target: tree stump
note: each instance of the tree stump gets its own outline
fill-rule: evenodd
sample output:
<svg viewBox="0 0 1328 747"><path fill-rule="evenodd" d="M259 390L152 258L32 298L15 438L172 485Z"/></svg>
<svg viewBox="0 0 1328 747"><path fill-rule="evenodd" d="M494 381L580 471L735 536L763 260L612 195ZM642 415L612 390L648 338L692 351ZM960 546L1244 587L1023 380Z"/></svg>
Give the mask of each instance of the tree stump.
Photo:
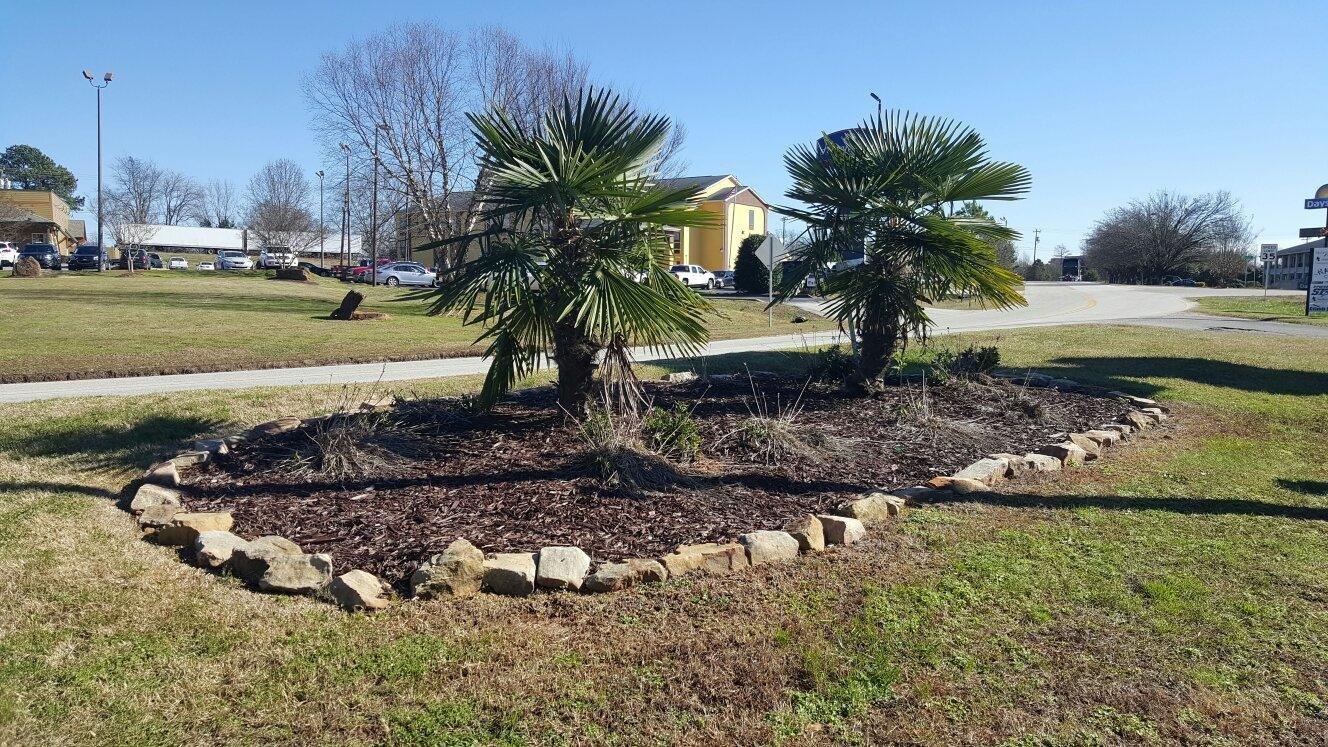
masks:
<svg viewBox="0 0 1328 747"><path fill-rule="evenodd" d="M364 299L363 294L353 290L348 292L337 309L332 312L330 318L336 320L350 320Z"/></svg>
<svg viewBox="0 0 1328 747"><path fill-rule="evenodd" d="M42 269L37 260L31 257L24 257L14 264L12 275L15 277L40 277L42 273Z"/></svg>

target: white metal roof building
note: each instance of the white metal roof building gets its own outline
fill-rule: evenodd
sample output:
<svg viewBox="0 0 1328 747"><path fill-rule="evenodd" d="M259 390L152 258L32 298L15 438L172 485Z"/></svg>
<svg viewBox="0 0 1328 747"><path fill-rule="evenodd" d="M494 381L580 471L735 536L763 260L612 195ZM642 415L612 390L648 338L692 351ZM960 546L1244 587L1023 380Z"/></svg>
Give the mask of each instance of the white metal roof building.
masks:
<svg viewBox="0 0 1328 747"><path fill-rule="evenodd" d="M202 227L165 225L134 225L125 226L125 236L143 237L133 242L140 247L168 251L213 252L223 250L240 250L257 254L263 247L263 243L256 233L247 229L210 228ZM302 240L290 242L298 245L298 254L316 255L320 252L318 236L312 233L302 236ZM323 241L323 251L329 254L335 254L341 251L342 234L328 234ZM363 254L361 236L357 234L350 234L351 254Z"/></svg>

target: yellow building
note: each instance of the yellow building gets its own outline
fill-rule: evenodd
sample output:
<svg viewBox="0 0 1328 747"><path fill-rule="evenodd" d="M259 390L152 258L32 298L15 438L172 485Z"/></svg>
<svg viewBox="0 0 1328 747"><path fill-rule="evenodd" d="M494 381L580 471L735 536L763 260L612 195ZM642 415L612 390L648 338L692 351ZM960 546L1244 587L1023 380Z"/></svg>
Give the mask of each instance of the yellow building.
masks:
<svg viewBox="0 0 1328 747"><path fill-rule="evenodd" d="M84 221L71 219L69 205L53 192L36 190L0 189L0 233L4 233L5 239L21 245L31 243L50 243L55 245L63 252L73 251L81 241L86 239Z"/></svg>
<svg viewBox="0 0 1328 747"><path fill-rule="evenodd" d="M766 235L769 207L750 187L744 186L732 175L713 175L660 179L660 186L675 189L693 187L699 190L697 201L700 208L717 216L714 225L703 228L676 228L666 229L674 248L672 264L697 264L709 270L733 269L741 241L749 235ZM419 210L413 208L396 215L393 238L380 245L380 252L427 263L437 261L434 249L419 249L431 243L422 226ZM456 192L449 195L446 214L459 227L465 225L474 200L473 192ZM478 250L472 247L466 259L472 260L478 256Z"/></svg>
<svg viewBox="0 0 1328 747"><path fill-rule="evenodd" d="M709 270L730 270L734 268L739 246L748 235L766 235L769 207L750 187L744 186L732 175L711 175L707 176L692 176L661 180L661 186L675 189L694 187L700 190L697 198L700 209L716 214L716 224L710 227L673 229L669 231L674 241L674 264L697 264Z"/></svg>

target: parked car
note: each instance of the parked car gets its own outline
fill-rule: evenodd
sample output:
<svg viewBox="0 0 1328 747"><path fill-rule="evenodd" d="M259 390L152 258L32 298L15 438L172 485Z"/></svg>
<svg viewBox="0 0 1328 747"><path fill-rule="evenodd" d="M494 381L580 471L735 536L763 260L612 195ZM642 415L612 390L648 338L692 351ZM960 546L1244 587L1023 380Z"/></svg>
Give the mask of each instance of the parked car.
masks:
<svg viewBox="0 0 1328 747"><path fill-rule="evenodd" d="M243 250L220 250L215 257L215 264L217 269L226 270L248 270L253 268L253 262Z"/></svg>
<svg viewBox="0 0 1328 747"><path fill-rule="evenodd" d="M148 254L150 261L150 269L164 269L165 266L160 254L153 252L149 252Z"/></svg>
<svg viewBox="0 0 1328 747"><path fill-rule="evenodd" d="M709 271L697 265L682 264L671 267L670 272L681 282L688 287L696 287L715 288L717 283L715 276Z"/></svg>
<svg viewBox="0 0 1328 747"><path fill-rule="evenodd" d="M175 256L168 259L167 268L171 270L187 270L189 267L187 260L182 257Z"/></svg>
<svg viewBox="0 0 1328 747"><path fill-rule="evenodd" d="M713 273L717 283L717 287L722 288L735 288L734 272L731 270L721 270Z"/></svg>
<svg viewBox="0 0 1328 747"><path fill-rule="evenodd" d="M32 243L24 246L19 253L19 260L29 257L35 259L43 269L60 270L62 266L62 256L55 244L45 243Z"/></svg>
<svg viewBox="0 0 1328 747"><path fill-rule="evenodd" d="M423 286L434 286L436 282L436 275L423 265L416 263L398 262L380 266L376 273L378 283L390 286L406 285Z"/></svg>
<svg viewBox="0 0 1328 747"><path fill-rule="evenodd" d="M110 265L108 258L98 245L79 245L74 252L68 257L67 266L68 270L100 270L109 269Z"/></svg>
<svg viewBox="0 0 1328 747"><path fill-rule="evenodd" d="M354 282L367 283L371 282L373 276L370 272L370 260L361 260L358 266L350 268L348 279ZM378 259L377 266L381 268L382 266L392 264L393 260L386 258Z"/></svg>
<svg viewBox="0 0 1328 747"><path fill-rule="evenodd" d="M297 265L297 257L288 247L266 247L261 250L257 264L258 269L276 269L286 267L293 267Z"/></svg>
<svg viewBox="0 0 1328 747"><path fill-rule="evenodd" d="M4 241L0 243L0 268L11 266L17 261L18 255L18 249L12 242Z"/></svg>
<svg viewBox="0 0 1328 747"><path fill-rule="evenodd" d="M202 261L197 264L196 269L200 271L215 271L216 268L213 262L206 261Z"/></svg>
<svg viewBox="0 0 1328 747"><path fill-rule="evenodd" d="M151 265L151 259L149 253L142 249L122 251L118 265L120 269L129 269L132 261L132 269L150 269Z"/></svg>

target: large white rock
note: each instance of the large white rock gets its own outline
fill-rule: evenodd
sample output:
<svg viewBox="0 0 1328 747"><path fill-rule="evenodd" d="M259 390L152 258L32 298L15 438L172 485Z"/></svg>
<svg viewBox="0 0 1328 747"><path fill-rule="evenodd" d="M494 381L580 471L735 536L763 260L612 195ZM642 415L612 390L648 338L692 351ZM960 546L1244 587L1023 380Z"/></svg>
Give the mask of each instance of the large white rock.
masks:
<svg viewBox="0 0 1328 747"><path fill-rule="evenodd" d="M1085 459L1090 461L1100 458L1103 452L1103 446L1095 440L1084 434L1080 433L1068 433L1067 440L1073 443L1085 452Z"/></svg>
<svg viewBox="0 0 1328 747"><path fill-rule="evenodd" d="M696 570L705 570L722 573L749 567L745 548L737 543L701 543L703 544L681 545L672 553L661 557L660 561L665 567L671 577L677 577Z"/></svg>
<svg viewBox="0 0 1328 747"><path fill-rule="evenodd" d="M904 498L881 492L875 492L839 505L834 511L835 514L857 519L867 526L887 522L901 513L906 503Z"/></svg>
<svg viewBox="0 0 1328 747"><path fill-rule="evenodd" d="M1030 471L1039 472L1048 472L1061 471L1062 465L1060 460L1050 455L1033 453L1025 454L1023 458L1025 464Z"/></svg>
<svg viewBox="0 0 1328 747"><path fill-rule="evenodd" d="M151 465L143 474L144 482L170 487L177 487L180 483L179 473L176 465L171 460Z"/></svg>
<svg viewBox="0 0 1328 747"><path fill-rule="evenodd" d="M860 521L854 518L828 515L818 515L817 517L822 525L826 543L830 545L851 545L866 537L866 529Z"/></svg>
<svg viewBox="0 0 1328 747"><path fill-rule="evenodd" d="M1057 459L1065 468L1083 465L1086 459L1086 451L1071 441L1067 441L1039 448L1034 453L1047 455Z"/></svg>
<svg viewBox="0 0 1328 747"><path fill-rule="evenodd" d="M191 547L202 531L228 531L233 527L234 521L230 512L182 512L174 515L172 523L157 530L156 541L160 544L170 546Z"/></svg>
<svg viewBox="0 0 1328 747"><path fill-rule="evenodd" d="M538 554L536 578L536 584L542 588L561 590L576 590L580 588L590 568L590 557L578 547L566 546L552 546L542 548Z"/></svg>
<svg viewBox="0 0 1328 747"><path fill-rule="evenodd" d="M754 566L796 559L799 552L799 541L789 533L781 531L762 530L744 534L739 537L739 541L745 548L750 564Z"/></svg>
<svg viewBox="0 0 1328 747"><path fill-rule="evenodd" d="M195 557L199 565L208 568L219 568L227 564L231 559L236 549L247 546L247 542L240 537L228 531L210 530L200 532L194 542Z"/></svg>
<svg viewBox="0 0 1328 747"><path fill-rule="evenodd" d="M531 553L498 553L485 560L483 565L485 570L483 585L488 590L498 594L509 596L526 596L534 592L537 565L535 555Z"/></svg>
<svg viewBox="0 0 1328 747"><path fill-rule="evenodd" d="M329 589L330 594L342 607L351 610L362 610L371 611L383 609L389 606L390 602L388 595L389 587L374 575L365 571L356 569L332 579Z"/></svg>

